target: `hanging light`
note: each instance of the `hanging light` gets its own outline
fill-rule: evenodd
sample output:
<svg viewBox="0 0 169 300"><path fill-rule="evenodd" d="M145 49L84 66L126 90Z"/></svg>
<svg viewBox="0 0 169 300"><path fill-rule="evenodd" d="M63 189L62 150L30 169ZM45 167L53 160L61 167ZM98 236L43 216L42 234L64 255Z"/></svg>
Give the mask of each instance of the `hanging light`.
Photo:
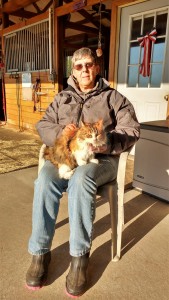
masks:
<svg viewBox="0 0 169 300"><path fill-rule="evenodd" d="M101 30L101 11L102 5L101 4L101 0L100 0L99 11L100 20L99 29L98 43L98 47L96 51L97 57L101 57L103 53L101 46L102 46L101 43L101 35L102 37Z"/></svg>

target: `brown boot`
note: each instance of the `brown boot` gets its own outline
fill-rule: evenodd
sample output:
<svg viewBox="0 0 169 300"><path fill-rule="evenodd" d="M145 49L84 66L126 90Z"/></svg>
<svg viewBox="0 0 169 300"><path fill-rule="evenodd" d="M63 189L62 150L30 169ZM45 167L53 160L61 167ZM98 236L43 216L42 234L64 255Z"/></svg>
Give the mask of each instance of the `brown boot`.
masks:
<svg viewBox="0 0 169 300"><path fill-rule="evenodd" d="M39 289L43 286L46 281L47 278L48 268L51 258L51 252L48 252L42 255L33 255L32 262L27 272L26 277L26 284L29 289L35 290Z"/></svg>
<svg viewBox="0 0 169 300"><path fill-rule="evenodd" d="M85 292L87 284L87 270L89 259L89 253L79 257L72 257L71 266L68 274L66 278L66 288L67 294L71 295L72 296L79 296L83 294Z"/></svg>

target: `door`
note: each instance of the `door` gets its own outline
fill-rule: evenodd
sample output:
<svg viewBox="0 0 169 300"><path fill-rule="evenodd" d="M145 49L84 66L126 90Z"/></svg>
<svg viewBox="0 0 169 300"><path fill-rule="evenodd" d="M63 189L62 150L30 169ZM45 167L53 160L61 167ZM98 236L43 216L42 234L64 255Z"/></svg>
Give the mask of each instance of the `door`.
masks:
<svg viewBox="0 0 169 300"><path fill-rule="evenodd" d="M168 0L152 0L123 8L121 9L121 20L119 46L118 78L117 83L117 90L127 97L134 105L139 122L141 122L166 119L167 113L167 97L165 96L169 94L169 11ZM157 38L156 40L147 44L147 48L141 47L138 38L150 33ZM144 67L149 67L149 74L140 74L140 69L144 57L145 61ZM149 64L147 61L146 51L150 51L150 59ZM153 35L156 29L157 34Z"/></svg>

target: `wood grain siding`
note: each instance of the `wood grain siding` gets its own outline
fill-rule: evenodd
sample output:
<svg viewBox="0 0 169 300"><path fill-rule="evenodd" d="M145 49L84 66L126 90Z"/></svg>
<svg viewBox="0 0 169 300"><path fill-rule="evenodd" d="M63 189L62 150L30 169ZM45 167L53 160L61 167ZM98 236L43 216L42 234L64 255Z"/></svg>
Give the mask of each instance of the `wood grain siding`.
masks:
<svg viewBox="0 0 169 300"><path fill-rule="evenodd" d="M36 106L36 111L34 111L34 100L23 100L22 91L22 80L20 75L18 82L17 83L16 79L9 78L9 75L5 75L6 100L7 116L7 123L14 126L21 130L28 129L34 131L36 122L41 118L45 110L52 101L54 97L57 92L57 85L54 85L48 81L48 72L40 72L41 90L45 95L39 96L39 102L35 104ZM36 73L32 73L32 81L33 85L36 81L36 78L39 78L39 73L34 72Z"/></svg>
<svg viewBox="0 0 169 300"><path fill-rule="evenodd" d="M18 82L15 78L10 78L10 74L5 74L5 83L6 101L7 123L13 127L19 128L21 130L27 129L30 130L35 131L35 126L36 122L40 120L43 115L45 110L48 106L53 100L54 96L58 91L58 84L53 84L49 79L49 71L40 71L38 72L32 72L31 75L32 85L36 84L36 79L40 77L41 87L41 91L46 95L39 96L40 102L36 104L37 111L34 111L34 101L30 100L23 100L22 87L22 73L19 73L19 77ZM47 11L45 13L27 20L11 26L2 30L2 35L13 33L14 31L22 29L30 25L32 25L42 21L43 20L48 19L49 15ZM41 111L38 110L41 109Z"/></svg>

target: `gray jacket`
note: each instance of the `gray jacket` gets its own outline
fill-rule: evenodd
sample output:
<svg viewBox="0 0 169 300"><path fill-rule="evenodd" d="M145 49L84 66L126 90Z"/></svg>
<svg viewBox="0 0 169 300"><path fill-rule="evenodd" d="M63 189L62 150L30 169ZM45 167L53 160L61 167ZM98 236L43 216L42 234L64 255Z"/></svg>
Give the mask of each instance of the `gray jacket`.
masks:
<svg viewBox="0 0 169 300"><path fill-rule="evenodd" d="M73 123L79 126L81 120L92 123L98 121L99 119L103 119L104 128L107 133L109 145L109 154L117 155L126 149L135 144L139 137L140 129L133 106L126 98L114 89L110 88L109 83L103 78L97 75L96 85L94 89L87 93L81 92L78 88L72 76L70 76L68 80L68 87L64 90L56 95L53 102L48 107L42 119L36 124L36 128L42 140L46 145L51 146L54 144L55 139L59 136L66 125Z"/></svg>

